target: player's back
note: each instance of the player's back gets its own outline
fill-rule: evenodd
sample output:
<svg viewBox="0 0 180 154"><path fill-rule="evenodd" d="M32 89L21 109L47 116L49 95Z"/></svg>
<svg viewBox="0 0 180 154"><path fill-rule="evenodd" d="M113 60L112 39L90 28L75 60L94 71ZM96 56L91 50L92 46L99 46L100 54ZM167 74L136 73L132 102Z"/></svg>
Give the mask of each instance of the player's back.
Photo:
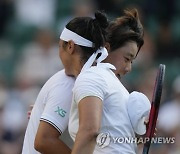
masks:
<svg viewBox="0 0 180 154"><path fill-rule="evenodd" d="M53 75L44 85L39 93L38 97L37 98L32 111L31 114L25 134L23 147L22 154L38 154L38 153L34 148L34 143L35 137L42 115L44 112L45 107L49 101L48 98L51 93L56 93L58 94L58 90L57 87L62 89L63 91L64 89L64 93L71 93L72 88L74 84L74 79L71 77L69 77L66 75L64 70L62 70ZM63 94L59 94L60 95L64 96ZM69 91L65 90L68 89Z"/></svg>

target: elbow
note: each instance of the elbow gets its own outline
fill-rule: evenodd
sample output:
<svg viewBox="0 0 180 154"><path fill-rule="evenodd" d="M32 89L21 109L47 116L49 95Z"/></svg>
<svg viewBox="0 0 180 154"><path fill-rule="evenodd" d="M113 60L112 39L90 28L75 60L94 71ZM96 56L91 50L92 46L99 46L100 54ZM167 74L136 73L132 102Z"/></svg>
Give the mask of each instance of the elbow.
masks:
<svg viewBox="0 0 180 154"><path fill-rule="evenodd" d="M92 130L90 130L89 133L89 137L93 139L96 139L99 133L99 128L98 130L94 129Z"/></svg>
<svg viewBox="0 0 180 154"><path fill-rule="evenodd" d="M35 139L34 144L34 146L35 150L42 153L45 146L45 143L41 140L39 140Z"/></svg>
<svg viewBox="0 0 180 154"><path fill-rule="evenodd" d="M35 150L40 152L43 146L42 143L40 143L35 140L34 145Z"/></svg>
<svg viewBox="0 0 180 154"><path fill-rule="evenodd" d="M83 128L79 129L79 132L82 132L86 137L90 139L94 139L98 136L100 127L81 127Z"/></svg>

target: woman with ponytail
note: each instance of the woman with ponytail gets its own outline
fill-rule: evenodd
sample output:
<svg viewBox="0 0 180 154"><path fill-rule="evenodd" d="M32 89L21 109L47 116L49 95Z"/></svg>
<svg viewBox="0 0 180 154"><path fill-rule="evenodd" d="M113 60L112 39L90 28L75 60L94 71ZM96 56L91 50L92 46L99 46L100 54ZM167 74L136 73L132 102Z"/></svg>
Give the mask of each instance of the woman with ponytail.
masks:
<svg viewBox="0 0 180 154"><path fill-rule="evenodd" d="M125 15L122 17L117 19L109 25L108 30L106 46L109 50L109 55L104 61L101 57L104 55L102 51L100 57L93 60L90 58L94 55L92 53L87 57L90 57L84 65L84 62L81 68L73 70L70 72L75 72L75 70L80 70L77 74L72 74L68 71L66 72L70 75L75 75L76 79L73 91L73 96L69 121L69 131L72 138L75 142L73 147L72 154L115 154L120 153L125 154L127 153L136 154L136 142L124 143L118 143L117 139L127 140L128 138L133 139L135 138L135 133L138 132L141 136L144 132L144 121L137 126L137 124L142 115L139 116L137 122L132 122L131 113L129 113L128 103L130 95L129 93L119 80L122 76L131 71L131 66L132 62L136 57L143 43L143 28L139 20L137 10L132 10L130 11L125 11ZM135 92L132 96L136 103L139 100L144 103L149 103L148 99L143 94ZM87 54L87 51L82 51L79 56L79 60ZM97 19L96 27L101 27L101 20ZM94 43L96 43L94 39L89 37L88 39ZM94 35L99 34L97 31L92 33L88 33ZM64 70L71 70L69 69L76 66L71 64L71 68ZM136 111L132 113L136 116ZM99 49L102 50L102 44ZM86 64L91 61L90 65ZM99 32L103 32L102 28ZM93 62L95 66L92 66ZM141 113L144 114L142 110Z"/></svg>
<svg viewBox="0 0 180 154"><path fill-rule="evenodd" d="M127 73L131 71L131 66L134 59L135 59L144 43L143 37L144 33L143 27L140 21L138 13L136 9L132 9L134 10L125 10L124 13L125 15L116 19L110 23L107 31L108 31L107 39L108 45L109 56L107 58L105 62L108 62L114 65L116 68L115 74L120 78ZM134 51L135 53L132 52Z"/></svg>
<svg viewBox="0 0 180 154"><path fill-rule="evenodd" d="M81 69L85 69L85 67L89 67L94 63L98 53L101 53L101 57L102 58L98 57L103 60L107 57L108 54L106 48L105 49L106 37L107 33L106 30L108 26L108 21L106 17L103 13L99 12L95 12L95 18L93 19L90 17L79 17L72 20L67 24L62 33L60 37L60 50L59 54L63 64L64 65L66 74L68 75L77 77L78 75L81 71Z"/></svg>
<svg viewBox="0 0 180 154"><path fill-rule="evenodd" d="M84 69L90 67L94 62L97 56L101 56L99 62L105 59L108 54L104 46L106 42L106 29L108 26L108 22L106 16L100 12L96 12L94 19L90 17L79 17L75 18L68 23L64 29L61 35L59 44L60 48L60 56L64 65L65 70L59 71L48 80L43 87L40 92L38 96L32 111L26 131L23 145L22 154L37 154L41 153L48 154L66 154L71 153L70 149L63 141L59 139L60 135L64 132L67 127L68 123L70 110L72 99L72 90L74 83L74 77L77 77L81 70L84 65ZM87 61L90 57L91 55L91 60ZM84 64L87 62L86 66Z"/></svg>

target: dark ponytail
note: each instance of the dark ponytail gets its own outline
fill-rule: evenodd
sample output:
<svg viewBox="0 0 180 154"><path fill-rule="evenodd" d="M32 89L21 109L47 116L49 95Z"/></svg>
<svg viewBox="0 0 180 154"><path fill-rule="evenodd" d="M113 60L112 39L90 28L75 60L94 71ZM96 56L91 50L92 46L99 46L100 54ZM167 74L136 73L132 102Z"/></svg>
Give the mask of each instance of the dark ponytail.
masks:
<svg viewBox="0 0 180 154"><path fill-rule="evenodd" d="M124 12L124 16L121 17L116 19L115 21L111 22L110 26L108 28L108 42L110 43L111 51L113 51L118 48L122 47L123 45L129 41L133 41L136 42L139 49L140 51L140 49L144 43L143 36L144 34L143 27L139 19L138 11L135 9L131 10L125 10Z"/></svg>
<svg viewBox="0 0 180 154"><path fill-rule="evenodd" d="M69 22L66 26L66 28L89 40L93 42L94 44L95 45L91 48L82 46L80 46L83 52L82 53L82 58L85 63L89 57L101 47L105 45L107 36L106 37L107 33L106 30L109 24L107 18L105 14L99 11L96 11L95 13L95 17L94 19L90 17L79 17L75 18Z"/></svg>
<svg viewBox="0 0 180 154"><path fill-rule="evenodd" d="M106 28L107 28L109 24L108 25L108 21L105 15L102 13L98 11L95 14L95 19L92 20L92 32L91 30L92 40L93 40L95 44L95 48L96 50L100 47L105 45L107 32L106 33Z"/></svg>

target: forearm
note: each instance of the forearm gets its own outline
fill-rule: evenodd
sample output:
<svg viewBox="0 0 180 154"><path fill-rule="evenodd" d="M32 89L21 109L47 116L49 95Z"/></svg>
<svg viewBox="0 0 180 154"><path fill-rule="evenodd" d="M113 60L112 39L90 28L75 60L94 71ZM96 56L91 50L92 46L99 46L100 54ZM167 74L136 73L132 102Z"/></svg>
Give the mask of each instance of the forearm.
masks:
<svg viewBox="0 0 180 154"><path fill-rule="evenodd" d="M86 130L79 130L76 137L72 152L72 154L92 154L94 150L96 143L96 139L97 133L89 130L90 131Z"/></svg>
<svg viewBox="0 0 180 154"><path fill-rule="evenodd" d="M96 138L100 129L101 122L102 108L102 100L96 97L86 97L80 101L78 106L79 114L79 127L75 140L74 146L72 152L72 154L92 154L94 151L96 143Z"/></svg>
<svg viewBox="0 0 180 154"><path fill-rule="evenodd" d="M57 138L49 138L47 139L46 139L42 141L44 143L37 143L39 144L35 145L35 149L41 153L44 154L69 154L71 153L71 149L61 140Z"/></svg>

